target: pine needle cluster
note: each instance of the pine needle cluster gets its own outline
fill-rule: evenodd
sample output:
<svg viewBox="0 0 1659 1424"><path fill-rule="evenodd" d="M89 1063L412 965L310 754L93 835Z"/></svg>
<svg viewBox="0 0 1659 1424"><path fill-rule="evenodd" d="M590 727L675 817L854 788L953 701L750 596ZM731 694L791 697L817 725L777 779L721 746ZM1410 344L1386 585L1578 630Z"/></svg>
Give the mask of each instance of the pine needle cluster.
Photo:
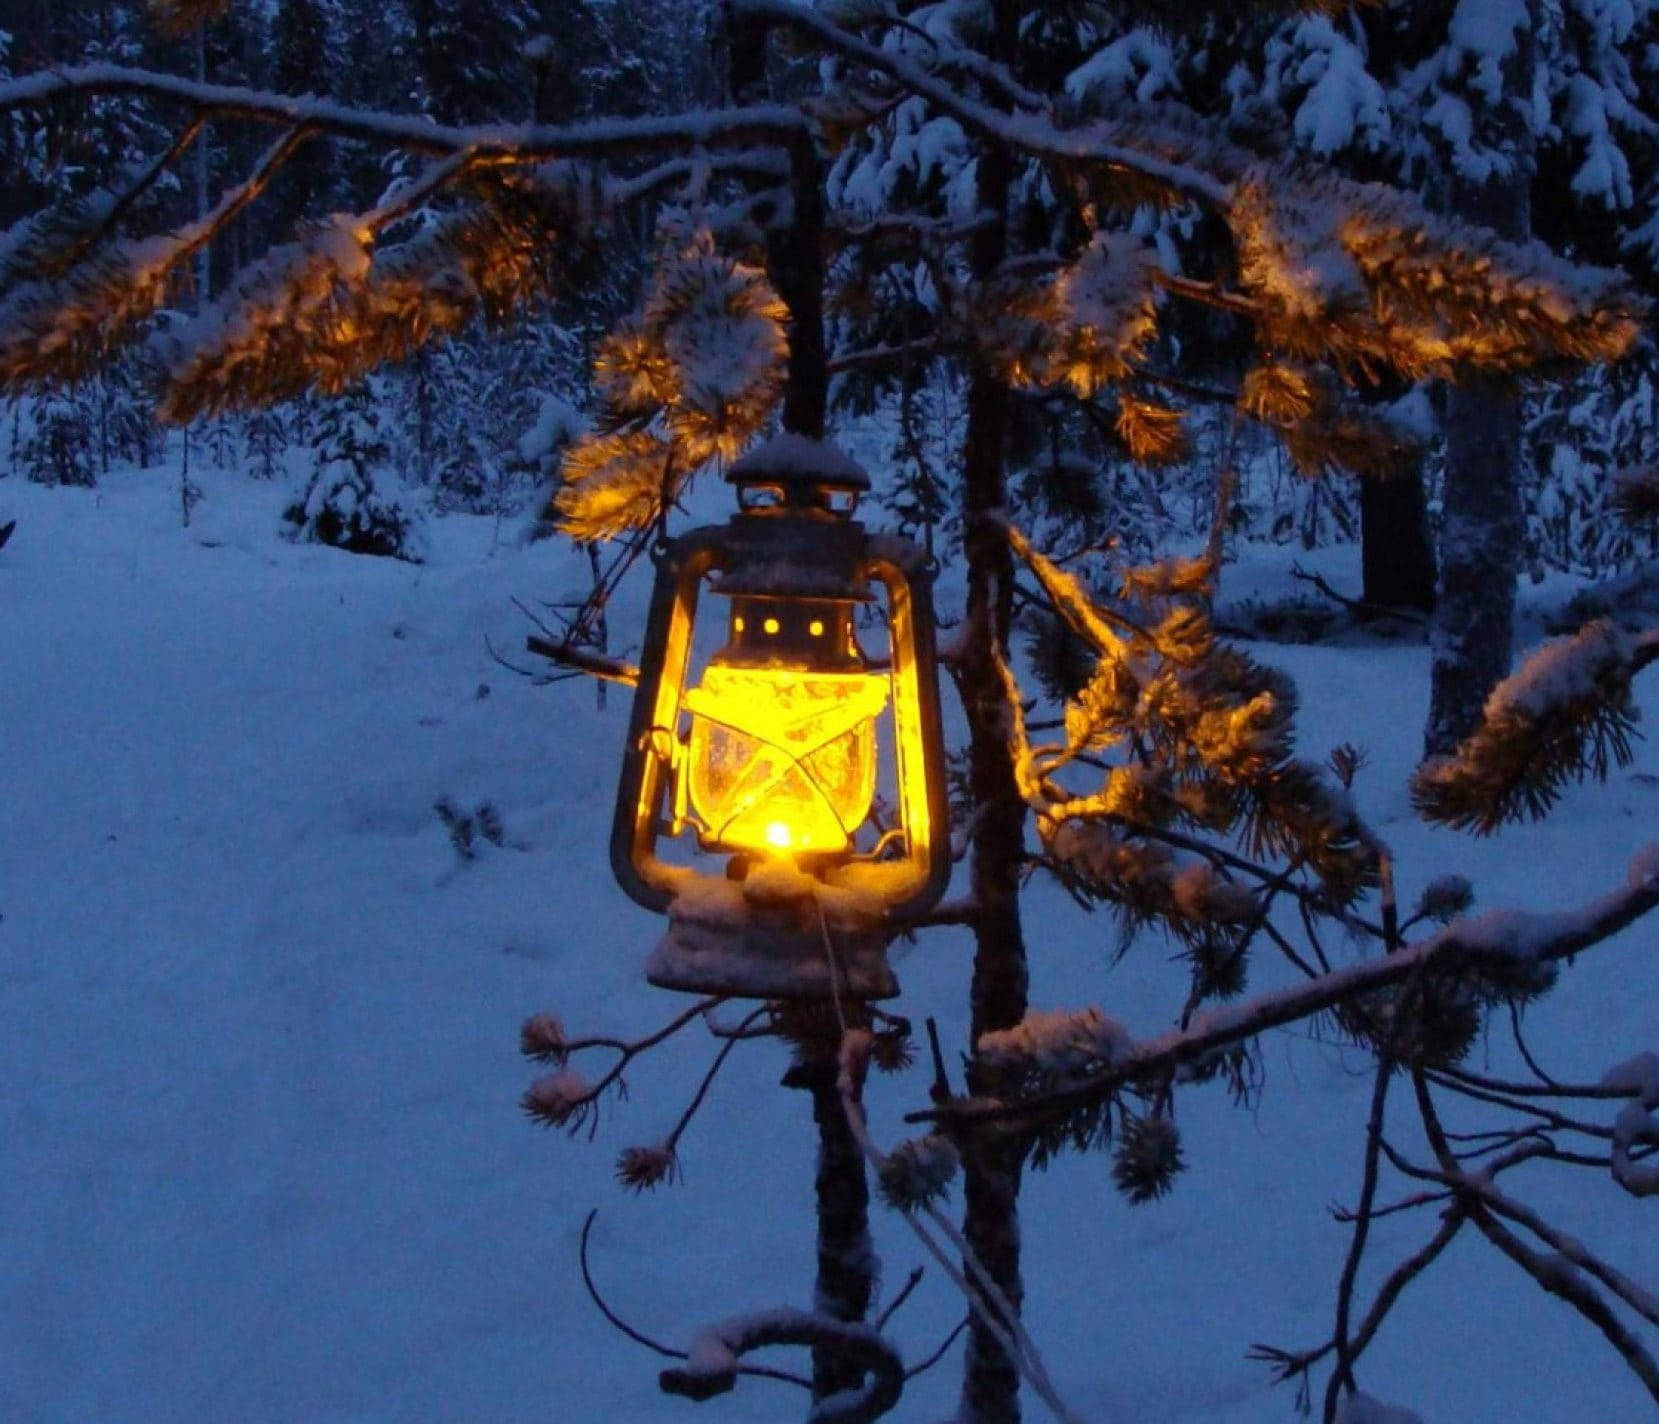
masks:
<svg viewBox="0 0 1659 1424"><path fill-rule="evenodd" d="M1650 465L1620 471L1614 478L1611 502L1615 511L1629 524L1659 529L1659 466Z"/></svg>
<svg viewBox="0 0 1659 1424"><path fill-rule="evenodd" d="M547 287L541 254L566 231L559 189L527 180L477 182L468 201L405 241L376 247L373 219L339 216L309 228L298 241L275 249L243 274L219 300L160 343L168 373L160 418L177 423L225 410L261 408L311 390L330 396L348 389L379 365L406 360L432 340L457 333L477 317L498 325Z"/></svg>
<svg viewBox="0 0 1659 1424"><path fill-rule="evenodd" d="M785 308L761 268L717 252L712 235L671 223L659 253L651 288L641 309L606 336L596 355L593 378L600 409L594 432L575 442L565 457L562 486L553 502L562 528L576 541L604 540L649 526L686 480L709 462L732 460L761 430L781 392L787 351Z"/></svg>
<svg viewBox="0 0 1659 1424"><path fill-rule="evenodd" d="M1568 263L1535 244L1523 246L1501 240L1485 229L1429 214L1412 198L1393 189L1282 163L1256 167L1237 184L1226 217L1235 242L1240 284L1251 296L1261 349L1369 376L1390 368L1409 379L1458 378L1469 369L1510 373L1554 361L1609 361L1626 353L1638 337L1646 306L1622 273Z"/></svg>
<svg viewBox="0 0 1659 1424"><path fill-rule="evenodd" d="M1066 386L1085 399L1126 379L1145 355L1157 325L1152 274L1156 265L1155 253L1129 232L1097 232L1079 256L1044 282L1034 284L1027 279L993 284L984 291L985 341L999 357L1012 384L1028 386Z"/></svg>
<svg viewBox="0 0 1659 1424"><path fill-rule="evenodd" d="M1592 778L1604 780L1611 768L1629 764L1639 714L1632 696L1632 680L1638 664L1634 642L1609 620L1602 619L1538 649L1487 698L1481 723L1452 755L1426 760L1411 783L1414 805L1427 820L1487 835L1506 823L1544 817L1568 785Z"/></svg>

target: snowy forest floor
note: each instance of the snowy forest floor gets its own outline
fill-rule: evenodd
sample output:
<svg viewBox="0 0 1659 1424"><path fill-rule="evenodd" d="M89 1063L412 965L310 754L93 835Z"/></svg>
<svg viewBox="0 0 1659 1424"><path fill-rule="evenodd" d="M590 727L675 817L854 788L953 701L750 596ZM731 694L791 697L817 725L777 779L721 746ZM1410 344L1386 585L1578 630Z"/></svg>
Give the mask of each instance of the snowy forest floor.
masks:
<svg viewBox="0 0 1659 1424"><path fill-rule="evenodd" d="M659 926L612 885L604 849L627 698L577 682L539 688L499 667L485 646L518 650L527 626L514 604L581 588L586 567L566 549L496 545L490 520L438 520L425 568L284 543L275 533L284 490L224 476L182 530L173 486L153 470L80 492L0 482L0 518L20 521L0 561L0 1143L0 1415L9 1420L298 1424L801 1418L803 1397L759 1379L703 1410L657 1393L658 1360L613 1333L585 1298L576 1260L582 1218L598 1205L592 1265L613 1306L656 1337L683 1344L695 1326L741 1310L811 1300L811 1105L778 1085L784 1052L766 1042L738 1052L684 1141L685 1184L632 1199L610 1180L618 1149L655 1140L676 1116L714 1044L688 1035L640 1066L592 1145L532 1131L516 1104L533 1073L515 1051L524 1015L549 1008L578 1033L641 1031L684 1002L644 985L640 968ZM1030 1178L1024 1206L1030 1324L1063 1393L1094 1424L1276 1424L1293 1419L1293 1396L1243 1355L1258 1340L1298 1348L1325 1338L1347 1234L1326 1208L1355 1199L1369 1082L1358 1054L1288 1031L1265 1040L1260 1106L1234 1109L1218 1086L1181 1098L1187 1172L1165 1202L1132 1209L1113 1191L1106 1157L1070 1158ZM1419 826L1405 794L1426 707L1426 650L1404 644L1260 649L1300 682L1308 753L1348 740L1370 750L1359 803L1395 848L1407 902L1434 874L1468 873L1482 908L1569 906L1621 883L1628 854L1659 831L1659 755L1649 743L1607 789L1575 790L1551 822L1476 842ZM1600 1338L1469 1233L1406 1299L1360 1371L1365 1388L1438 1424L1636 1424L1653 1406ZM1653 924L1585 956L1527 1022L1551 1070L1584 1077L1659 1043ZM1152 941L1113 966L1114 928L1041 888L1029 898L1035 1006L1100 1004L1142 1034L1163 1027L1180 998L1180 968ZM1519 1188L1650 1287L1659 1282L1659 1238L1645 1209L1601 1177L1546 1168ZM967 936L945 929L900 952L901 1012L938 1016L949 1053L963 1048ZM933 1270L892 1327L913 1358L931 1350L963 1310ZM499 807L507 843L461 860L432 806ZM936 1424L952 1411L960 1348L909 1390L895 1419ZM926 1095L922 1068L873 1086L874 1130L890 1143ZM1432 1219L1381 1221L1361 1289L1430 1234ZM889 1293L919 1259L900 1221L877 1215ZM1289 555L1264 551L1241 571L1268 592L1283 585ZM1496 1030L1474 1058L1502 1072L1513 1052ZM1350 586L1357 555L1337 549L1315 562ZM619 647L637 626L638 588L612 618Z"/></svg>

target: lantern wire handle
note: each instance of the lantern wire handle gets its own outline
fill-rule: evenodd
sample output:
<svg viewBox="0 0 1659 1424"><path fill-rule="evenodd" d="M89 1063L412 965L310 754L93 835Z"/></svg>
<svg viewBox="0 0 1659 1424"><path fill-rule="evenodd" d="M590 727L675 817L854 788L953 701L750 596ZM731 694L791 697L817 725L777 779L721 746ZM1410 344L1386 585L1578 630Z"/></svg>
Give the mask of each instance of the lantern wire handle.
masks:
<svg viewBox="0 0 1659 1424"><path fill-rule="evenodd" d="M659 561L667 552L670 546L667 530L668 514L672 499L674 481L675 447L671 441L664 459L652 551L654 560Z"/></svg>

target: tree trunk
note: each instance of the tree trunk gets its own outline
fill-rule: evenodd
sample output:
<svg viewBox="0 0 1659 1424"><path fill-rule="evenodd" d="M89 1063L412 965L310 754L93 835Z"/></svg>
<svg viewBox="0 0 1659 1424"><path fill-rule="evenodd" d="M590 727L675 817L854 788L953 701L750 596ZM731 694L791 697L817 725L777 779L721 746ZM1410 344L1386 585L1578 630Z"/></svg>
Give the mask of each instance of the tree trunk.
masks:
<svg viewBox="0 0 1659 1424"><path fill-rule="evenodd" d="M1519 392L1508 382L1479 376L1450 387L1446 415L1447 450L1440 543L1440 583L1431 630L1431 703L1425 737L1426 755L1450 753L1478 724L1487 695L1509 671L1513 648L1513 618L1524 544L1524 520L1520 492L1522 407ZM1530 192L1536 145L1527 108L1536 69L1535 24L1530 23L1514 34L1514 48L1503 60L1501 93L1496 101L1472 108L1477 144L1502 158L1488 173L1469 174L1452 165L1447 202L1454 216L1490 227L1509 240L1524 241L1530 233Z"/></svg>
<svg viewBox="0 0 1659 1424"><path fill-rule="evenodd" d="M815 1182L817 1213L817 1271L813 1309L838 1320L863 1321L872 1297L877 1262L868 1228L869 1192L864 1157L848 1122L836 1083L838 1044L834 1044L813 1071L809 1085L820 1140ZM819 1347L812 1352L812 1396L815 1402L861 1384L864 1368L841 1351Z"/></svg>
<svg viewBox="0 0 1659 1424"><path fill-rule="evenodd" d="M784 429L820 440L825 433L828 383L827 353L823 328L824 257L822 167L810 139L801 138L791 144L790 222L774 224L767 233L767 266L773 283L789 312L788 374L783 394L782 421Z"/></svg>
<svg viewBox="0 0 1659 1424"><path fill-rule="evenodd" d="M837 1320L863 1321L873 1296L878 1264L868 1229L869 1189L865 1159L846 1116L837 1085L839 1036L818 1045L784 1080L811 1091L819 1141L816 1175L817 1257L814 1309ZM818 439L824 437L827 411L828 369L823 324L824 258L822 168L812 141L802 138L790 147L790 188L766 233L767 274L789 314L789 350L781 420L786 431ZM750 20L734 16L728 80L734 101L743 102L765 95L765 30ZM815 1346L812 1363L812 1396L814 1403L862 1383L864 1368L841 1351Z"/></svg>
<svg viewBox="0 0 1659 1424"><path fill-rule="evenodd" d="M1015 783L1006 738L1006 694L995 660L1007 648L1012 612L1013 560L1002 525L1011 401L996 373L977 354L970 363L964 460L964 538L968 572L966 627L958 680L970 733L969 781L974 831L970 869L975 941L971 994L971 1039L1019 1023L1027 1008L1028 976L1018 897L1027 815ZM1023 1149L994 1139L964 1144L964 1232L970 1246L1017 1313L1023 1304L1018 1207ZM976 1314L967 1336L959 1424L1019 1424L1019 1375L1014 1364ZM987 146L978 159L978 207L1006 217L1012 170L1006 152ZM972 275L980 283L995 275L1007 253L1006 221L982 225L971 242ZM1005 0L997 0L994 60L1008 62L1014 55L1019 9ZM994 1091L987 1071L970 1058L969 1092Z"/></svg>
<svg viewBox="0 0 1659 1424"><path fill-rule="evenodd" d="M1360 482L1363 602L1380 607L1431 611L1435 604L1436 571L1422 474L1414 472L1387 479L1367 479Z"/></svg>

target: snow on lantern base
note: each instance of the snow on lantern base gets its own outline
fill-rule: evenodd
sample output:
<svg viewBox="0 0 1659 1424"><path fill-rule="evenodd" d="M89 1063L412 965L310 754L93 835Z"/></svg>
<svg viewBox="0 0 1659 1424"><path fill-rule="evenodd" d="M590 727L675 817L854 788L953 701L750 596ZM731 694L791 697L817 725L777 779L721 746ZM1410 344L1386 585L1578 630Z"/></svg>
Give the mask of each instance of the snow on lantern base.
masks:
<svg viewBox="0 0 1659 1424"><path fill-rule="evenodd" d="M740 983L738 996L770 999L833 998L865 1001L892 998L899 988L884 955L894 933L884 922L884 905L865 890L828 884L805 873L784 858L759 865L740 881L698 876L688 879L668 907L669 928L646 963L646 980L658 987L700 993L732 993Z"/></svg>

